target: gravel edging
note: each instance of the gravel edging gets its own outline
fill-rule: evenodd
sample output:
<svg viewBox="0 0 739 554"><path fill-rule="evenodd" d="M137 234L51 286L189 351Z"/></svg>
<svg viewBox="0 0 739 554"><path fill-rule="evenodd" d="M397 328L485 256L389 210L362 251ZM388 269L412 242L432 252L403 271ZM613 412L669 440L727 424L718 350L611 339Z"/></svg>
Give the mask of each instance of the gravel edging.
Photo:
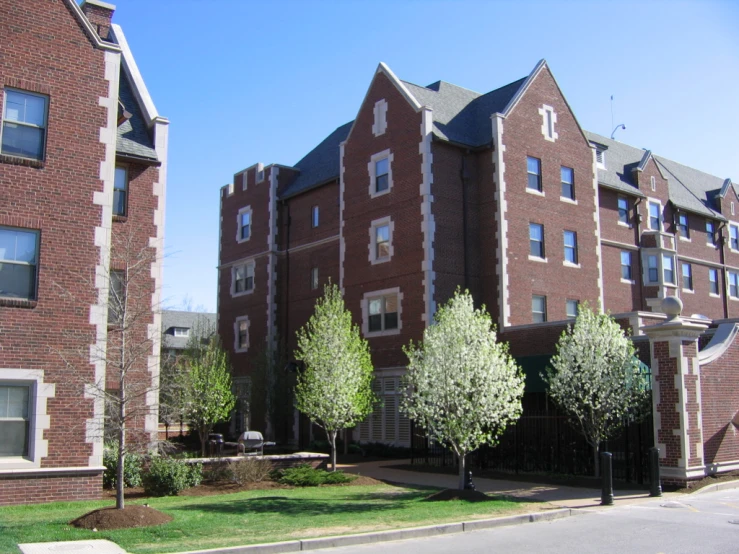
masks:
<svg viewBox="0 0 739 554"><path fill-rule="evenodd" d="M357 534L260 544L184 552L179 554L278 554L320 549L367 544L427 537L529 523L544 521L550 521L576 515L579 511L568 508L562 508L549 511L456 523L451 523Z"/></svg>

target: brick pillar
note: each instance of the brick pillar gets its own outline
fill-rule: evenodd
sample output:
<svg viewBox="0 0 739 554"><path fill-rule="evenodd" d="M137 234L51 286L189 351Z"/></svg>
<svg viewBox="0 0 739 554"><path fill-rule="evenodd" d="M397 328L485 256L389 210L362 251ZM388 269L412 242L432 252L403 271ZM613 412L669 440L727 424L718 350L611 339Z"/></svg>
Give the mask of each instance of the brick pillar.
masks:
<svg viewBox="0 0 739 554"><path fill-rule="evenodd" d="M664 483L684 485L690 480L702 478L705 474L701 418L700 369L698 361L698 339L708 325L688 322L680 318L682 303L678 297L668 297L662 300L662 311L669 317L664 323L641 328L650 340L652 365L653 413L655 443L660 452L661 475Z"/></svg>
<svg viewBox="0 0 739 554"><path fill-rule="evenodd" d="M95 29L102 40L110 41L110 30L112 17L116 8L115 5L99 0L85 0L80 7L84 14Z"/></svg>

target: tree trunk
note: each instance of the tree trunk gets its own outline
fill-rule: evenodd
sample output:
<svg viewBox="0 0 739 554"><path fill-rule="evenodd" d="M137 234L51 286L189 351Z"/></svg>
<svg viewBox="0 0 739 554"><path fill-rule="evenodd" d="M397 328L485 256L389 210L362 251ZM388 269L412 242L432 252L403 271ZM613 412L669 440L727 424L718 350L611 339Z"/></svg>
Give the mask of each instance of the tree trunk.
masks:
<svg viewBox="0 0 739 554"><path fill-rule="evenodd" d="M201 444L201 455L202 457L206 457L206 441L208 428L202 426L199 428L199 432Z"/></svg>
<svg viewBox="0 0 739 554"><path fill-rule="evenodd" d="M121 510L125 508L124 489L125 485L124 478L125 456L126 446L126 430L125 419L126 415L125 394L125 374L121 373L118 395L118 427L117 431L118 435L118 450L116 476L116 508Z"/></svg>
<svg viewBox="0 0 739 554"><path fill-rule="evenodd" d="M593 447L594 463L594 475L596 478L600 477L600 468L598 447L597 445Z"/></svg>
<svg viewBox="0 0 739 554"><path fill-rule="evenodd" d="M349 438L350 434L349 429L344 429L344 456L348 455L349 451Z"/></svg>
<svg viewBox="0 0 739 554"><path fill-rule="evenodd" d="M465 453L458 454L459 476L458 487L459 491L464 489L465 481L465 455Z"/></svg>
<svg viewBox="0 0 739 554"><path fill-rule="evenodd" d="M331 445L331 471L334 472L336 471L336 442L337 430L332 430L329 434Z"/></svg>

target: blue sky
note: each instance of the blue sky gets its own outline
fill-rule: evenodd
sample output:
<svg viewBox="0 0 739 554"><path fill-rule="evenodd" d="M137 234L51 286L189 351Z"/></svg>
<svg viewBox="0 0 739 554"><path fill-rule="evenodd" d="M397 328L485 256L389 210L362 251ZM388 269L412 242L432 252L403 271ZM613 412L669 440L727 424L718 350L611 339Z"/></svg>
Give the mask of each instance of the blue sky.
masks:
<svg viewBox="0 0 739 554"><path fill-rule="evenodd" d="M627 125L615 138L713 174L739 180L739 1L548 2L396 1L251 2L246 0L111 0L118 6L113 20L122 26L158 111L171 120L166 223L166 252L163 296L168 307L186 304L215 311L218 252L219 189L232 181L234 173L257 162L292 165L336 127L353 119L378 63L383 60L401 78L423 86L440 79L483 93L527 75L541 58L546 59L583 128L607 136L611 134L611 94L615 121Z"/></svg>

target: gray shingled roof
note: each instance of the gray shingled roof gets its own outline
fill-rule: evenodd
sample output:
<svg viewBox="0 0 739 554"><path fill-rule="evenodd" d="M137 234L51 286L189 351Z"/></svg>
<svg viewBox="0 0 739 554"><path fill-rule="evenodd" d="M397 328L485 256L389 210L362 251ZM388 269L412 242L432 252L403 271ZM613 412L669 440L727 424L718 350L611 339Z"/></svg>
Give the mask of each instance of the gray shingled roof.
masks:
<svg viewBox="0 0 739 554"><path fill-rule="evenodd" d="M117 128L117 135L116 150L118 154L153 160L154 162L158 159L145 121L134 95L132 86L122 68L120 74L119 99L125 106L126 111L132 114L131 118L126 121Z"/></svg>
<svg viewBox="0 0 739 554"><path fill-rule="evenodd" d="M713 208L715 197L722 187L724 180L653 154L656 162L667 178L670 202L679 208L695 213L721 220L726 219ZM630 194L645 197L636 187L632 177L632 170L639 166L645 156L646 150L633 147L605 137L586 131L586 135L589 140L607 147L605 154L605 170L598 169L598 178L601 185Z"/></svg>
<svg viewBox="0 0 739 554"><path fill-rule="evenodd" d="M335 130L310 152L293 166L301 171L297 178L281 193L281 198L288 198L339 177L340 163L340 151L339 146L347 137L354 122L350 121Z"/></svg>
<svg viewBox="0 0 739 554"><path fill-rule="evenodd" d="M475 147L482 146L492 141L492 125L489 117L494 113L502 112L527 79L523 78L485 94L478 93L443 81L438 81L426 87L422 87L405 81L403 83L420 104L430 107L433 111L434 124L434 134L440 139Z"/></svg>
<svg viewBox="0 0 739 554"><path fill-rule="evenodd" d="M214 333L216 326L216 314L212 313L164 310L162 310L162 332L164 335L163 344L163 348L182 349L186 348L188 342L190 337L176 337L173 335L175 327L190 329L190 336L194 333Z"/></svg>

